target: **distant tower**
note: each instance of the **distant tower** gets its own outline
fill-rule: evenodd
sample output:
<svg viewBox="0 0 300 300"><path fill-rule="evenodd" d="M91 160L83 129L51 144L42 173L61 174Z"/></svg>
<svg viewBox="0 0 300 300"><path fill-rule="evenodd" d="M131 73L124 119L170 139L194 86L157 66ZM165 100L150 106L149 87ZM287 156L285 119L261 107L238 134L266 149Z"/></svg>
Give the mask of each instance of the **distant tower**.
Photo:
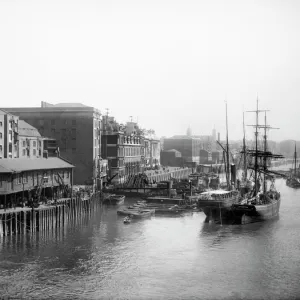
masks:
<svg viewBox="0 0 300 300"><path fill-rule="evenodd" d="M190 137L192 136L192 131L190 127L190 125L187 130L187 131L186 135Z"/></svg>
<svg viewBox="0 0 300 300"><path fill-rule="evenodd" d="M212 131L212 140L215 142L217 138L217 135L215 127L214 128Z"/></svg>
<svg viewBox="0 0 300 300"><path fill-rule="evenodd" d="M217 146L216 143L217 135L215 127L214 127L212 131L211 142L211 151L216 151Z"/></svg>

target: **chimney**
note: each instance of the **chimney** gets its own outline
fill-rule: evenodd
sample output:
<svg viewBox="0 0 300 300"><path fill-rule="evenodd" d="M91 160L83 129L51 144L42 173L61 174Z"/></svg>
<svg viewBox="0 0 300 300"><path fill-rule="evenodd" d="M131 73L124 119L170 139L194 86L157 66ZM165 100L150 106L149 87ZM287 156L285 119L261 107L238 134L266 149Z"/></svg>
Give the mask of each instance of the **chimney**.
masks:
<svg viewBox="0 0 300 300"><path fill-rule="evenodd" d="M218 132L218 140L220 143L220 132Z"/></svg>

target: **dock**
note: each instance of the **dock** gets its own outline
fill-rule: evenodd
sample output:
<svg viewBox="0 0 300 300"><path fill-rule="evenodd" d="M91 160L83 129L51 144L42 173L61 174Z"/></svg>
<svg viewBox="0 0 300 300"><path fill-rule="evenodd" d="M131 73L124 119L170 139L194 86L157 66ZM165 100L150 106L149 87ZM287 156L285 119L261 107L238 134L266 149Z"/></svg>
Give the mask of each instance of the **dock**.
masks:
<svg viewBox="0 0 300 300"><path fill-rule="evenodd" d="M11 236L11 235L51 231L63 227L66 223L75 221L84 215L96 209L96 207L101 206L102 200L100 192L98 192L88 197L83 198L78 196L71 198L60 199L54 204L42 204L37 208L23 207L19 207L4 209L0 209L0 237Z"/></svg>

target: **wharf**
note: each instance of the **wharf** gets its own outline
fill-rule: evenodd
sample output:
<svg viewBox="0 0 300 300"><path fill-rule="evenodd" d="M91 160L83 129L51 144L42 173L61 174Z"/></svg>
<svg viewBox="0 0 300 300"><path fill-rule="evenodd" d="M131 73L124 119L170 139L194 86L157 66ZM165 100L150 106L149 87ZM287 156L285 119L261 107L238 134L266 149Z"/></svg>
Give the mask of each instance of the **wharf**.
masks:
<svg viewBox="0 0 300 300"><path fill-rule="evenodd" d="M96 193L87 198L83 198L78 196L71 198L66 198L58 199L54 205L54 203L48 204L41 204L38 208L24 207L19 207L3 209L0 209L0 237L9 236L16 234L24 234L28 232L32 233L49 231L55 229L63 227L67 222L74 221L81 218L86 212L90 212L96 208L100 204L102 199L100 193Z"/></svg>
<svg viewBox="0 0 300 300"><path fill-rule="evenodd" d="M168 181L172 179L172 178L179 179L189 178L189 175L193 173L193 168L171 168L171 167L165 170L147 171L146 170L144 174L134 175L138 177L145 174L149 184L141 183L141 180L138 180L138 184L132 182L125 184L121 184L114 187L105 191L118 194L124 194L134 196L142 196L146 194L152 193L156 194L158 192L169 189L166 187L157 187L157 183L164 181Z"/></svg>
<svg viewBox="0 0 300 300"><path fill-rule="evenodd" d="M178 168L170 167L166 170L148 171L144 172L147 176L149 181L152 182L156 182L167 181L173 178L179 179L188 178L189 175L193 173L193 168Z"/></svg>

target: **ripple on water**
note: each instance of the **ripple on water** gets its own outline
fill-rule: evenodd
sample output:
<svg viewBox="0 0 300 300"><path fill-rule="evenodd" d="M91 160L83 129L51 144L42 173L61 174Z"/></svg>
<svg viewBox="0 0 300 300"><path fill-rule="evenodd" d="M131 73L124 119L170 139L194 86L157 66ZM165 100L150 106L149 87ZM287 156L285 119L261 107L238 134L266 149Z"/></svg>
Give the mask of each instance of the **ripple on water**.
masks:
<svg viewBox="0 0 300 300"><path fill-rule="evenodd" d="M278 184L281 190L282 198L280 217L275 221L239 226L204 224L204 213L193 213L180 217L167 217L161 216L135 221L125 226L122 218L117 216L115 208L105 209L81 223L70 224L56 235L14 237L2 240L0 246L0 286L1 296L22 297L27 299L213 299L293 299L300 295L300 252L300 218L300 191L289 190L283 181L278 180Z"/></svg>

